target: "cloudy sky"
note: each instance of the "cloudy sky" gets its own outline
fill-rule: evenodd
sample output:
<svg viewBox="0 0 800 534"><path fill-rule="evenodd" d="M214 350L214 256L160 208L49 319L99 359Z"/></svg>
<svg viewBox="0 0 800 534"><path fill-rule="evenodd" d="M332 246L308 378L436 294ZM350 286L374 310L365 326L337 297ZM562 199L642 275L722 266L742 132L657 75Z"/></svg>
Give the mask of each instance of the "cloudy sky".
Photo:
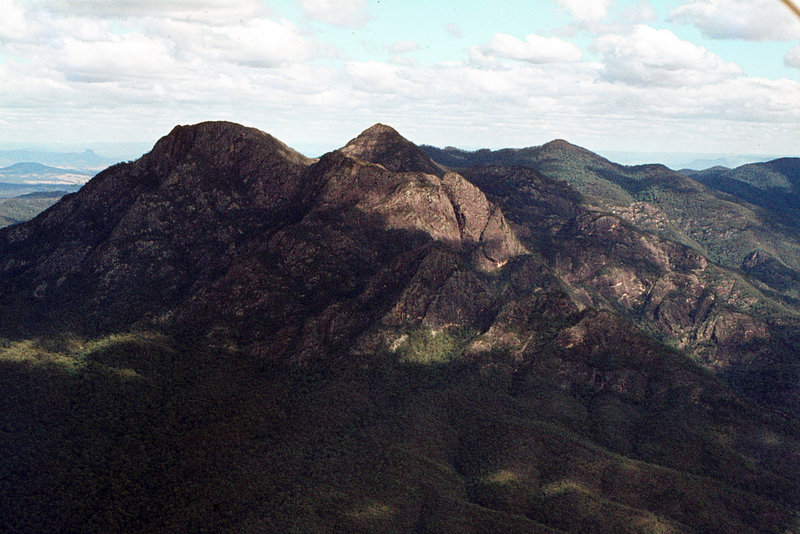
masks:
<svg viewBox="0 0 800 534"><path fill-rule="evenodd" d="M0 145L88 145L98 142L153 142L176 125L222 118L261 128L311 156L339 146L376 121L391 124L414 142L470 148L538 145L558 137L594 150L730 153L797 154L800 137L800 22L782 0L505 0L499 1L363 0L0 0Z"/></svg>

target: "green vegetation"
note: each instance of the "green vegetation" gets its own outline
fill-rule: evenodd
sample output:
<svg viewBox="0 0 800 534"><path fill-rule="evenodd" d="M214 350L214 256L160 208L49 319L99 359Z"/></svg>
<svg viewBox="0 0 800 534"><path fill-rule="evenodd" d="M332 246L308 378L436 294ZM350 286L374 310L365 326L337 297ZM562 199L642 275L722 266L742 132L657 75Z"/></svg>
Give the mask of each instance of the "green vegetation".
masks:
<svg viewBox="0 0 800 534"><path fill-rule="evenodd" d="M689 173L690 178L660 165L624 166L615 164L581 148L559 140L539 147L472 152L438 150L427 146L428 155L445 164L457 166L474 182L488 193L504 199L500 203L506 210L510 204L526 204L498 190L498 186L479 176L488 172L482 165L506 166L504 175L514 177L514 167L526 167L545 177L567 183L584 196L584 202L593 208L612 212L642 229L697 249L709 259L727 268L740 269L745 258L755 251L764 251L777 259L779 270L787 269L789 274L755 270L751 274L768 284L780 280L776 290L795 297L800 291L800 228L796 192L800 179L797 159L787 158L763 164L750 165L728 171L717 170ZM525 207L528 211L536 204L528 201ZM512 177L519 194L519 181ZM711 186L705 187L695 179Z"/></svg>
<svg viewBox="0 0 800 534"><path fill-rule="evenodd" d="M62 191L49 193L36 193L10 198L0 198L0 227L25 221L31 219L58 201L65 193Z"/></svg>
<svg viewBox="0 0 800 534"><path fill-rule="evenodd" d="M67 335L54 338L3 342L0 353L0 493L0 527L7 532L67 531L320 532L440 532L474 528L487 532L551 532L545 525L567 531L628 532L683 532L687 524L705 532L778 531L798 497L790 489L797 466L783 462L800 451L797 433L764 421L753 408L741 404L683 358L630 331L614 336L605 318L588 316L571 328L585 339L569 349L552 346L531 356L508 381L497 378L511 371L507 356L467 363L457 356L475 331L412 329L393 359L377 359L365 366L316 364L316 368L295 369L236 350L185 345L160 334L136 331L89 340ZM614 388L619 375L632 384L637 372L648 378L650 392ZM615 347L624 345L643 358L617 357ZM581 376L586 365L601 379ZM683 376L687 386L675 386L674 376ZM685 401L698 394L697 405Z"/></svg>
<svg viewBox="0 0 800 534"><path fill-rule="evenodd" d="M422 326L412 330L408 333L401 336L396 343L395 351L400 361L408 363L427 364L441 364L449 362L461 354L469 342L477 333L473 328L451 328L436 330Z"/></svg>

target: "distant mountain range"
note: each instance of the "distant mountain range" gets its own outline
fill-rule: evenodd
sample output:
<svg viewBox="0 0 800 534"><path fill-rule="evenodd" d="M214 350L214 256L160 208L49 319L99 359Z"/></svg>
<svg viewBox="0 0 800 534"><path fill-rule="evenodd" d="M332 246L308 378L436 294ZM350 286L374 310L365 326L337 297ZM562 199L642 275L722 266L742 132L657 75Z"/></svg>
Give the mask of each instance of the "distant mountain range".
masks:
<svg viewBox="0 0 800 534"><path fill-rule="evenodd" d="M82 152L57 152L34 149L16 149L14 150L0 150L0 165L7 166L22 162L36 162L44 165L92 171L100 170L114 163L115 160L98 155L94 151L87 149Z"/></svg>
<svg viewBox="0 0 800 534"><path fill-rule="evenodd" d="M177 127L137 161L113 165L30 221L0 229L0 528L9 532L447 532L780 533L800 530L800 229L792 214L769 204L770 195L793 195L797 159L766 163L753 175L746 169L677 173L661 165L622 166L562 140L531 148L473 152L417 146L386 125L376 124L337 150L311 160L264 132L223 121Z"/></svg>
<svg viewBox="0 0 800 534"><path fill-rule="evenodd" d="M602 155L615 162L628 165L634 165L656 163L660 163L674 170L683 169L701 170L717 166L736 167L755 162L761 162L780 158L784 155L746 154L687 153L612 151L602 151Z"/></svg>

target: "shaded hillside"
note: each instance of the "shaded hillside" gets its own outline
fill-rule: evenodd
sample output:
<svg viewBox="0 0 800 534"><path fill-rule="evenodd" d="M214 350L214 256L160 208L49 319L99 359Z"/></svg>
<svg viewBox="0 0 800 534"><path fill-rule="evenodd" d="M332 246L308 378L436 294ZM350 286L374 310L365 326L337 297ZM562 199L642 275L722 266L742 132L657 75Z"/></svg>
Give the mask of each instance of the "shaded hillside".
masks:
<svg viewBox="0 0 800 534"><path fill-rule="evenodd" d="M727 268L742 269L748 257L757 252L775 259L779 264L793 273L791 277L780 276L780 284L770 285L777 277L762 270L749 270L749 274L769 285L773 289L794 298L800 297L800 286L793 279L800 271L800 227L786 224L786 219L749 202L749 198L733 196L710 188L681 173L674 172L661 165L624 166L615 164L586 150L563 141L555 141L538 147L473 152L425 147L434 160L456 168L487 164L528 167L549 178L565 181L586 196L586 200L597 208L610 211L643 230L656 233L668 239L693 247L709 259Z"/></svg>
<svg viewBox="0 0 800 534"><path fill-rule="evenodd" d="M115 165L30 223L0 235L2 306L13 306L25 319L19 323L50 328L55 313L81 331L100 332L140 322L196 327L201 316L216 324L226 317L237 330L230 335L266 339L274 334L269 325L295 328L294 336L302 336L301 324L338 299L354 298L366 290L373 275L389 276L386 268L404 270L419 259L410 243L431 238L466 256L478 270L492 270L523 250L499 211L465 180L454 174L439 178L419 173L399 174L334 151L314 164L266 134L229 124L208 123L189 128L179 128L158 143L153 151L135 163ZM254 329L242 329L239 320L253 321Z"/></svg>
<svg viewBox="0 0 800 534"><path fill-rule="evenodd" d="M795 228L800 227L800 158L782 158L768 162L748 164L732 169L721 167L715 167L700 171L682 170L682 173L714 189L728 194L762 208L773 218Z"/></svg>
<svg viewBox="0 0 800 534"><path fill-rule="evenodd" d="M0 198L0 227L29 220L52 205L65 195L66 191L55 191L51 192L40 192L30 193L6 199Z"/></svg>
<svg viewBox="0 0 800 534"><path fill-rule="evenodd" d="M800 453L793 352L770 352L780 318L792 344L794 312L688 247L639 230L596 207L568 185L522 167L490 166L445 173L391 128L377 124L340 150L310 161L265 133L228 122L177 127L140 160L110 168L30 222L0 230L0 407L0 530L15 532L66 531L322 532L780 532L798 528ZM771 400L748 364L769 362L784 356L787 375Z"/></svg>

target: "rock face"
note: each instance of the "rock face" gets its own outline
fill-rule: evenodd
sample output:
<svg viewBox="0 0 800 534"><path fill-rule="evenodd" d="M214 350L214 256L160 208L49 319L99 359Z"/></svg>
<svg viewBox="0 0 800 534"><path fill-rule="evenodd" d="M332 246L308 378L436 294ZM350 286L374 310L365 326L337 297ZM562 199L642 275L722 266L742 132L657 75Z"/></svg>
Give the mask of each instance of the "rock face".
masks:
<svg viewBox="0 0 800 534"><path fill-rule="evenodd" d="M89 524L129 531L198 531L509 532L778 532L795 530L800 478L796 316L792 302L773 298L740 273L717 266L691 244L636 227L636 220L667 212L632 204L627 217L521 162L533 156L548 169L585 160L610 172L615 165L561 140L532 151L504 151L508 161L446 170L388 126L375 125L338 150L311 161L264 133L227 122L177 127L140 160L111 167L30 222L0 230L0 329L7 340L0 347L0 395L0 473L1 531L77 531ZM588 187L627 198L619 183L592 176ZM761 252L747 259L745 268L774 267ZM61 500L42 502L46 488L59 488ZM663 168L640 169L641 176L659 177ZM470 159L451 150L454 161Z"/></svg>
<svg viewBox="0 0 800 534"><path fill-rule="evenodd" d="M691 203L691 212L704 212L695 218L683 210L676 220L703 227L703 242L731 250L742 245L737 228L748 225L749 209L714 197L706 205L700 184L690 184L685 177L669 185L665 180L672 172L658 165L626 169L565 143L557 142L538 147L516 151L461 153L459 172L486 193L489 199L501 207L528 249L542 256L575 302L582 308L610 307L666 341L688 352L715 372L730 377L732 384L763 402L785 410L800 397L796 373L785 374L800 346L800 327L797 302L793 297L794 270L763 248L748 254L735 272L707 260L708 248L690 237L693 233L674 230L676 221L666 214L675 213L679 204ZM655 187L668 189L659 203L634 201L629 192ZM579 195L563 182L555 182L546 175L566 170L577 173L567 179L586 194ZM780 252L800 245L763 246ZM495 163L470 165L471 160ZM772 236L763 243L775 243Z"/></svg>
<svg viewBox="0 0 800 534"><path fill-rule="evenodd" d="M386 169L397 172L419 172L441 176L444 172L441 166L434 163L422 149L401 136L398 132L389 126L381 124L375 124L350 141L340 150L345 154L371 162L383 165Z"/></svg>
<svg viewBox="0 0 800 534"><path fill-rule="evenodd" d="M156 144L153 151L136 162L111 167L89 182L80 192L67 197L29 224L11 228L0 237L3 304L19 306L22 316L35 323L54 310L64 310L64 317L86 322L89 329L133 322L142 317L166 312L192 290L190 285L207 281L230 261L239 237L263 225L259 220L274 221L291 217L301 190L300 176L310 161L263 132L227 123L206 123L191 127L179 127Z"/></svg>
<svg viewBox="0 0 800 534"><path fill-rule="evenodd" d="M674 172L662 165L621 166L565 141L554 141L541 146L520 149L482 150L471 152L425 147L426 152L436 161L466 174L466 169L492 165L513 168L524 167L545 177L564 181L585 196L584 201L596 209L612 213L640 229L691 247L721 266L731 269L740 269L754 251L762 251L774 258L774 263L750 270L748 274L787 296L795 299L800 293L800 215L798 211L797 192L800 188L800 158L785 158L761 164L746 165L737 169L710 169L706 171Z"/></svg>
<svg viewBox="0 0 800 534"><path fill-rule="evenodd" d="M303 316L310 301L357 291L402 242L428 237L455 252L468 254L480 271L493 271L513 257L526 252L499 212L480 191L455 173L441 177L404 168L401 173L347 154L358 145L364 158L389 153L396 144L424 159L424 153L392 130L374 126L346 149L332 152L314 163L263 132L228 123L205 123L194 126L176 128L138 162L117 165L96 176L80 193L68 197L29 225L14 227L0 237L1 304L14 307L23 319L18 324L46 324L54 311L78 329L103 331L142 321L170 324L177 320L193 323L192 314L208 317L231 316L262 317L266 325L277 321L281 302ZM304 279L306 288L293 292L298 276ZM224 290L237 295L237 303L219 293ZM272 334L270 328L256 329L258 336ZM412 157L411 167L420 167Z"/></svg>

